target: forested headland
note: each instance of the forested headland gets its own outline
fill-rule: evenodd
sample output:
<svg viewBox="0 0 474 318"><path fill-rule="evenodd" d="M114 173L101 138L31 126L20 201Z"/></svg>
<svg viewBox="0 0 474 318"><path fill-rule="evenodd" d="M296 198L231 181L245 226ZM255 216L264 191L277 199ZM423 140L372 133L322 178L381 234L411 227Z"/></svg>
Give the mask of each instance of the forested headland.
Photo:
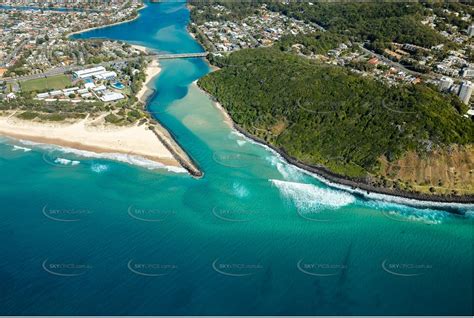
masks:
<svg viewBox="0 0 474 318"><path fill-rule="evenodd" d="M443 95L427 85L414 85L389 87L380 82L358 76L343 68L319 63L284 52L277 47L270 48L250 49L235 52L220 60L221 70L211 73L199 80L199 86L215 97L227 110L236 124L249 133L280 149L290 156L310 165L322 165L333 172L346 177L409 191L424 191L423 184L426 180L412 180L394 179L387 175L387 164L396 162L410 154L416 154L422 158L429 157L432 152L448 151L454 147L464 153L472 155L472 144L474 140L474 123L460 114L461 105L456 97ZM455 187L443 185L438 188L428 184L425 191L447 194L461 194ZM472 189L472 169L469 185L461 185L466 189ZM466 190L462 194L471 192Z"/></svg>

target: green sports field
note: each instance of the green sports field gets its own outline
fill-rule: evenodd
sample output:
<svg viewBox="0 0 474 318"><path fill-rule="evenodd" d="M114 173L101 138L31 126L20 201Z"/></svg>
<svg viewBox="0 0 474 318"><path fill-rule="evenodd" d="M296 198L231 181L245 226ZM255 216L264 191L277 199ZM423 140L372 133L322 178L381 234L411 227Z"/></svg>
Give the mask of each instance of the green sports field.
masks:
<svg viewBox="0 0 474 318"><path fill-rule="evenodd" d="M58 75L50 77L46 78L43 78L25 81L20 83L21 87L24 92L36 91L40 91L56 89L63 89L71 84L71 80L65 75Z"/></svg>

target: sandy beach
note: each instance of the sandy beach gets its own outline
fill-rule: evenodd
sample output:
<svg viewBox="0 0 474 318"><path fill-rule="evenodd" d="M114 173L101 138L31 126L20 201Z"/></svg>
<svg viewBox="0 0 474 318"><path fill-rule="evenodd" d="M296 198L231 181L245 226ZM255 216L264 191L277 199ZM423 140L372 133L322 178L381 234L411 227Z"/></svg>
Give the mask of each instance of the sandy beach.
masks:
<svg viewBox="0 0 474 318"><path fill-rule="evenodd" d="M201 177L202 173L194 162L160 123L153 120L153 130L148 129L147 125L123 126L105 125L102 120L94 119L84 119L73 123L39 122L22 120L10 115L0 116L0 135L41 143L60 146L103 154L123 154L139 156L170 167L177 167L186 169L190 174L196 177ZM146 67L146 79L137 97L141 102L146 103L149 97L153 92L153 88L149 84L161 71L157 59L152 59ZM136 46L137 50L142 47Z"/></svg>
<svg viewBox="0 0 474 318"><path fill-rule="evenodd" d="M195 177L202 177L202 173L194 162L165 128L158 121L151 121L154 127L151 131L147 125L122 127L104 124L93 119L85 119L71 123L39 122L22 120L12 116L2 115L0 119L0 135L41 143L55 145L103 154L124 154L138 156L172 167L184 168ZM151 59L145 70L146 79L141 89L135 97L144 104L154 91L150 84L162 70L157 59ZM138 15L134 19L118 22L114 24L101 26L68 34L82 33L91 30L133 21L139 17ZM144 46L133 44L133 48L148 55L148 49ZM138 11L146 7L144 4Z"/></svg>
<svg viewBox="0 0 474 318"><path fill-rule="evenodd" d="M220 103L216 101L212 101L213 105L222 113L224 117L224 121L228 126L232 128L233 126L233 121L229 114Z"/></svg>
<svg viewBox="0 0 474 318"><path fill-rule="evenodd" d="M171 153L156 136L154 132L148 129L146 125L121 127L106 125L97 125L95 121L90 119L84 119L78 122L70 124L62 123L50 123L27 121L12 117L0 116L0 134L18 139L24 139L35 142L44 143L100 153L116 153L140 156L168 166L173 166L177 167L181 166Z"/></svg>
<svg viewBox="0 0 474 318"><path fill-rule="evenodd" d="M197 80L191 84L198 88L201 92L207 95L214 106L215 107L220 111L224 118L224 122L231 128L235 127L234 126L234 123L230 115L224 107L211 95L198 86L197 81Z"/></svg>
<svg viewBox="0 0 474 318"><path fill-rule="evenodd" d="M131 48L132 47L137 50L145 54L148 54L149 49L147 47L140 45L135 44L131 44Z"/></svg>
<svg viewBox="0 0 474 318"><path fill-rule="evenodd" d="M140 91L136 94L137 99L143 103L146 103L148 97L152 94L153 90L149 85L152 80L160 73L161 69L157 60L156 59L152 59L152 60L147 66L145 70L146 78Z"/></svg>

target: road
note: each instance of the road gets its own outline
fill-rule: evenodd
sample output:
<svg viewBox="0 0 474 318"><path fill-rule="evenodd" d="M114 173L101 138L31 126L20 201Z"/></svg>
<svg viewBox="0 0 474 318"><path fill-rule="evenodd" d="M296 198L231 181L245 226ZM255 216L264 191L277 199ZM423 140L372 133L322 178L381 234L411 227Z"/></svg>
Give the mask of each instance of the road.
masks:
<svg viewBox="0 0 474 318"><path fill-rule="evenodd" d="M115 60L107 62L100 63L92 65L77 65L61 67L52 69L42 73L36 74L32 74L23 76L6 78L0 81L1 82L7 83L19 81L24 81L43 78L54 76L86 68L98 66L100 65L106 67L111 65L117 63L127 62L136 60L144 56L140 56L136 57L133 57ZM204 57L208 55L208 52L203 52L201 53L191 53L169 54L163 54L151 53L143 57L150 59L151 58L165 59L184 58L189 58Z"/></svg>
<svg viewBox="0 0 474 318"><path fill-rule="evenodd" d="M425 77L434 78L436 77L430 74L425 74L410 70L405 67L399 63L393 61L389 59L382 55L376 53L367 49L361 44L359 44L360 49L368 54L375 56L379 59L407 73L417 77Z"/></svg>
<svg viewBox="0 0 474 318"><path fill-rule="evenodd" d="M27 40L23 40L20 44L16 46L12 52L4 59L3 63L0 63L0 66L4 66L8 65L15 56L17 56L17 54L21 49L27 42Z"/></svg>
<svg viewBox="0 0 474 318"><path fill-rule="evenodd" d="M99 66L100 65L105 67L116 63L127 62L131 61L136 60L141 57L133 57L131 58L120 59L102 63L90 65L85 65L77 66L79 65L61 67L52 69L42 73L36 74L32 74L23 76L6 78L0 80L0 84L2 81L8 83L18 81L23 81L36 79L49 77L67 73L73 71L91 67Z"/></svg>
<svg viewBox="0 0 474 318"><path fill-rule="evenodd" d="M187 58L206 57L208 54L208 52L203 52L201 53L191 53L171 54L150 54L150 56L155 56L159 59L170 59L183 58Z"/></svg>

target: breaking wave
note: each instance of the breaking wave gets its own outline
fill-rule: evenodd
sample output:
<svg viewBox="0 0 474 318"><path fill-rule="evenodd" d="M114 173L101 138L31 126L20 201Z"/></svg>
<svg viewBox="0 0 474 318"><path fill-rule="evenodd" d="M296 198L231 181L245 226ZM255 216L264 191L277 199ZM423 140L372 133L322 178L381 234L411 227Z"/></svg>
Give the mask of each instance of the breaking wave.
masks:
<svg viewBox="0 0 474 318"><path fill-rule="evenodd" d="M300 210L321 209L337 209L355 202L355 197L348 193L330 189L320 188L312 184L298 183L272 179L269 179L270 182L279 189L280 193L286 198L294 202L295 206Z"/></svg>
<svg viewBox="0 0 474 318"><path fill-rule="evenodd" d="M59 157L55 159L54 162L55 163L68 166L74 166L79 164L80 162L81 161L71 160Z"/></svg>
<svg viewBox="0 0 474 318"><path fill-rule="evenodd" d="M109 168L109 166L104 164L93 164L91 167L91 169L93 172L100 173L107 171Z"/></svg>
<svg viewBox="0 0 474 318"><path fill-rule="evenodd" d="M249 190L243 185L237 182L234 182L232 186L233 190L233 192L237 197L242 198L247 197L249 194Z"/></svg>
<svg viewBox="0 0 474 318"><path fill-rule="evenodd" d="M233 130L229 133L228 138L236 141L239 147L241 147L246 144L247 144L247 138L242 134L234 130Z"/></svg>
<svg viewBox="0 0 474 318"><path fill-rule="evenodd" d="M268 150L284 164L280 165L275 164L277 168L285 179L290 176L285 168L290 167L302 175L307 175L312 177L333 188L352 194L358 195L370 200L386 202L404 205L409 207L422 208L445 209L455 209L465 215L472 215L472 211L474 211L474 204L430 201L420 200L407 198L391 195L376 193L368 193L365 191L358 188L354 188L329 181L329 180L319 175L290 164L277 152L270 147L247 137L238 131L233 130L234 134L241 136L250 143L260 146Z"/></svg>
<svg viewBox="0 0 474 318"><path fill-rule="evenodd" d="M15 145L13 145L13 149L11 150L15 151L19 151L20 150L24 152L28 152L32 150L31 148L23 147Z"/></svg>
<svg viewBox="0 0 474 318"><path fill-rule="evenodd" d="M381 201L369 201L364 203L364 205L369 207L380 211L387 217L394 220L399 221L412 222L416 222L428 224L439 224L449 218L454 217L447 212L430 208L417 208L411 207L401 204L387 202Z"/></svg>
<svg viewBox="0 0 474 318"><path fill-rule="evenodd" d="M283 158L278 154L274 154L276 155L269 156L266 158L270 163L273 167L274 166L285 180L294 181L302 181L304 177L304 174L296 167L285 162Z"/></svg>
<svg viewBox="0 0 474 318"><path fill-rule="evenodd" d="M115 153L97 153L89 151L54 145L36 143L28 141L21 140L22 143L26 145L32 145L44 150L51 151L58 151L62 153L75 155L79 157L86 158L94 158L112 160L130 164L138 166L143 167L150 170L162 169L166 169L168 171L178 173L185 173L187 172L184 168L180 167L168 166L158 162L153 161L143 157L136 155L125 154Z"/></svg>
<svg viewBox="0 0 474 318"><path fill-rule="evenodd" d="M474 204L464 203L441 202L433 201L427 201L414 199L391 195L372 192L368 192L364 190L332 182L325 178L315 173L310 172L295 166L290 165L295 169L307 175L311 176L325 184L333 188L349 193L361 196L371 201L374 201L382 203L389 203L402 205L407 207L440 209L454 209L464 212L474 210Z"/></svg>

